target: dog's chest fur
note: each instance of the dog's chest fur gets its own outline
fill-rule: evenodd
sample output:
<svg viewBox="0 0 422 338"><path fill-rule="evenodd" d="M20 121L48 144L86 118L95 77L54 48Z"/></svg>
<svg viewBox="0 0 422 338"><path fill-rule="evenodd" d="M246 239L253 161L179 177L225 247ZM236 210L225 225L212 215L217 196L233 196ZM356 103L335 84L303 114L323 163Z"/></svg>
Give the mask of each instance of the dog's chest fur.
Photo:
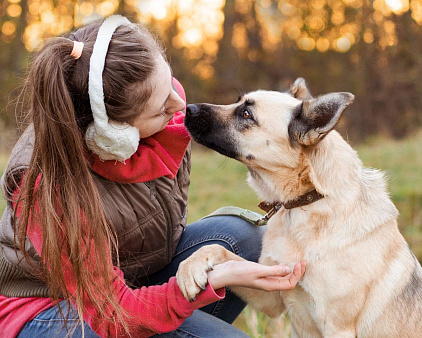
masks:
<svg viewBox="0 0 422 338"><path fill-rule="evenodd" d="M375 330L377 314L369 313L365 308L386 307L390 297L383 293L385 281L380 282L380 276L384 276L386 281L398 280L391 293L398 291L407 284L407 276L401 271L386 268L385 261L410 263L410 252L398 230L394 219L363 236L358 233L349 233L349 243L341 239L346 236L339 231L333 231L329 229L339 229L344 220L338 219L338 215L313 211L316 206L308 206L301 209L281 210L269 222L263 241L263 246L260 262L267 265L282 264L291 265L304 258L308 263L305 275L296 288L290 291L282 292L282 297L294 327L304 331L299 336L306 336L305 332L312 332L315 337L318 332L321 336L329 336L330 330L334 332L340 327L355 331L359 321L372 323L367 326ZM384 243L376 249L373 243ZM377 298L372 305L367 299ZM379 292L383 294L378 297L373 297ZM385 304L378 302L381 297ZM376 285L380 285L380 290L377 289ZM325 318L330 318L329 323Z"/></svg>
<svg viewBox="0 0 422 338"><path fill-rule="evenodd" d="M327 311L326 304L333 304L328 299L342 297L342 289L337 284L336 271L342 263L332 256L328 256L330 249L326 251L322 249L321 242L326 240L318 238L319 224L313 224L308 220L299 225L288 222L295 216L290 215L291 211L282 210L270 220L263 241L263 247L260 262L268 265L279 264L286 264L293 268L294 263L304 258L307 262L307 272L296 288L290 291L282 292L282 297L287 310L292 321L299 328L303 328L305 332L324 332L323 327L318 327L318 323L322 322Z"/></svg>

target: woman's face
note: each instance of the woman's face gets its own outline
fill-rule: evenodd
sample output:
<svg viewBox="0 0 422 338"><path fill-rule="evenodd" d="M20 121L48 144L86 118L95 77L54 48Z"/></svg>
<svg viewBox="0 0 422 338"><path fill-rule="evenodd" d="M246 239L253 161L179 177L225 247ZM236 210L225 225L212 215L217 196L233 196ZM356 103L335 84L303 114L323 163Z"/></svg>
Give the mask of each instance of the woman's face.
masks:
<svg viewBox="0 0 422 338"><path fill-rule="evenodd" d="M171 70L168 64L160 54L156 59L156 67L149 80L152 87L152 94L145 106L145 108L135 120L132 125L139 129L140 138L146 138L158 132L163 130L172 118L175 113L184 109L186 104L172 87L172 75Z"/></svg>

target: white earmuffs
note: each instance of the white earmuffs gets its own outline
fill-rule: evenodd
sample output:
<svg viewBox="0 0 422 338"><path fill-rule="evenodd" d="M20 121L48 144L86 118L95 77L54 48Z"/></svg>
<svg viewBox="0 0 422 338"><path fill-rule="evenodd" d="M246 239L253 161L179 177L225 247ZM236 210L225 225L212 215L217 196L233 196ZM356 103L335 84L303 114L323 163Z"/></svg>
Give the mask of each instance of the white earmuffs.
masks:
<svg viewBox="0 0 422 338"><path fill-rule="evenodd" d="M131 24L127 18L119 15L114 15L107 18L102 24L98 32L90 60L89 81L89 94L91 109L93 114L94 122L89 125L85 135L86 144L90 150L99 156L101 160L113 160L124 161L132 156L136 151L138 147L140 138L138 129L126 123L120 123L109 119L104 102L104 98L102 74L104 69L105 61L110 41L115 30L121 25Z"/></svg>

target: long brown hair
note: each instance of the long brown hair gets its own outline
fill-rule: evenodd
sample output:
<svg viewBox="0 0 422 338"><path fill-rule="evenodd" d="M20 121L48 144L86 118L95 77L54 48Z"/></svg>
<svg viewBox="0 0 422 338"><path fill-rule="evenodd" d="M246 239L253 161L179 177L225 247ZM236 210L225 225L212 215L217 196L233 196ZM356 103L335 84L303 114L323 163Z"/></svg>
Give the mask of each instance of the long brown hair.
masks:
<svg viewBox="0 0 422 338"><path fill-rule="evenodd" d="M111 262L112 257L118 261L118 244L114 231L107 222L100 198L89 167L89 154L84 143L84 135L88 125L93 119L89 103L88 88L89 63L97 33L101 23L95 23L84 27L66 37L51 38L33 58L23 92L28 101L29 121L34 125L35 139L32 157L23 182L18 200L21 210L19 222L14 221L17 243L24 243L32 222L36 221L42 229L42 248L39 275L47 284L52 297L57 303L62 314L58 299L74 300L81 324L86 306L85 296L94 309L103 315L104 322L119 324L129 333L126 314L119 303L113 287L113 270ZM108 50L103 76L105 103L108 116L115 121L130 122L137 117L152 93L148 80L155 67L155 58L163 52L159 44L147 30L141 26L133 24L129 26L121 26L115 31ZM62 252L66 253L70 263L70 273L77 279L76 292L72 295L67 289L61 259ZM77 60L70 56L73 46L73 40L84 42L82 56ZM24 251L25 257L29 261L28 253ZM35 188L39 178L39 186Z"/></svg>

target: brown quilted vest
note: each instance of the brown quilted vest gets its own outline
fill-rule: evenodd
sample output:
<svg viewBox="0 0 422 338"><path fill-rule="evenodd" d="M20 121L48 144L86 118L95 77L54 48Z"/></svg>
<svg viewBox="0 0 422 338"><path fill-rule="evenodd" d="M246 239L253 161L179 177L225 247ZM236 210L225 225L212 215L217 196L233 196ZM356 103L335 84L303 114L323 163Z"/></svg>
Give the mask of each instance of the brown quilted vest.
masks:
<svg viewBox="0 0 422 338"><path fill-rule="evenodd" d="M146 276L158 271L170 262L187 221L187 198L190 168L190 146L185 155L175 179L171 179L163 177L155 180L143 183L123 184L105 179L94 173L93 178L98 188L107 218L117 233L121 268L127 281L137 285L142 284ZM0 294L9 297L48 297L48 289L42 281L33 277L28 264L22 259L23 255L20 249L15 252L13 245L14 236L12 223L13 211L11 207L10 196L20 181L23 173L29 165L33 146L33 128L29 128L19 140L13 150L8 164L1 181L3 194L8 203L0 222ZM39 261L39 256L27 238L26 248L31 258L35 263Z"/></svg>

